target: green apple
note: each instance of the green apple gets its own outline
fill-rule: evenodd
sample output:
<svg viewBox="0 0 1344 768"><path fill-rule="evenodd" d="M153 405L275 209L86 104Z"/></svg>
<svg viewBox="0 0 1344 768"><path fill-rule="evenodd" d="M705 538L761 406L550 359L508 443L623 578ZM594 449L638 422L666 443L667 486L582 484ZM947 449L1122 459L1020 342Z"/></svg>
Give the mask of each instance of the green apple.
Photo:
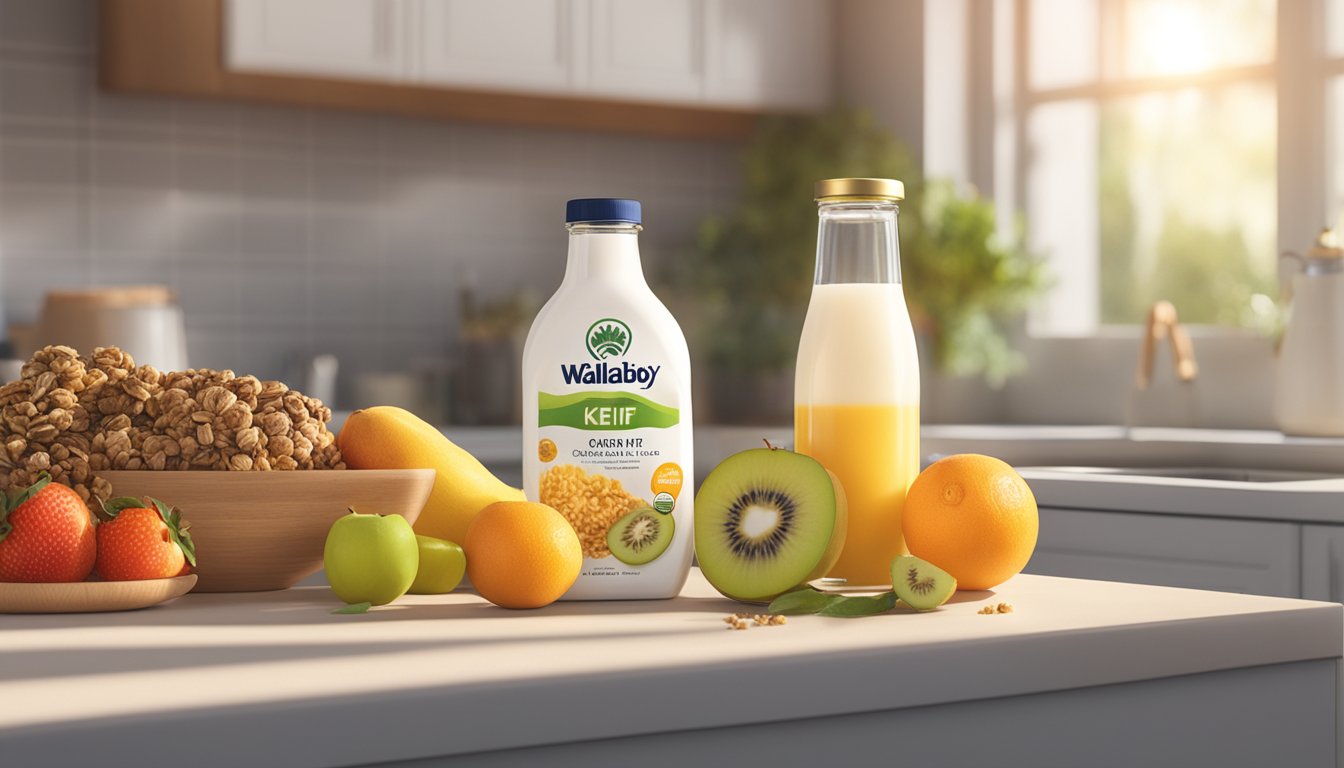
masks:
<svg viewBox="0 0 1344 768"><path fill-rule="evenodd" d="M337 520L330 528L324 547L324 564L328 581L336 595L347 603L369 602L373 605L382 605L392 602L407 592L415 578L419 564L419 552L413 528L403 517L394 515L360 514L351 509L349 514Z"/></svg>
<svg viewBox="0 0 1344 768"><path fill-rule="evenodd" d="M462 547L452 541L421 535L416 535L419 552L419 568L409 591L413 594L442 594L450 592L458 586L464 576L466 565L466 558Z"/></svg>

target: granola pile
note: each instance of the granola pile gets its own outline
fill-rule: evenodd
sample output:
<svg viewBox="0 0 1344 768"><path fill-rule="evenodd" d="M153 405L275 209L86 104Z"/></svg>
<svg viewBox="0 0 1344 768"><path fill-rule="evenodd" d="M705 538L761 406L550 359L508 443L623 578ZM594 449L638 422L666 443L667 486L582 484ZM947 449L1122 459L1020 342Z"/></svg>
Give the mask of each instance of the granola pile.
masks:
<svg viewBox="0 0 1344 768"><path fill-rule="evenodd" d="M37 352L23 368L21 378L0 388L0 492L28 486L45 470L56 481L71 486L86 502L93 496L106 499L112 489L97 473L104 470L220 470L249 471L346 468L327 425L332 416L328 407L280 383L203 368L165 374L148 365L137 366L130 355L114 347L95 349L90 357L65 346L49 346Z"/></svg>

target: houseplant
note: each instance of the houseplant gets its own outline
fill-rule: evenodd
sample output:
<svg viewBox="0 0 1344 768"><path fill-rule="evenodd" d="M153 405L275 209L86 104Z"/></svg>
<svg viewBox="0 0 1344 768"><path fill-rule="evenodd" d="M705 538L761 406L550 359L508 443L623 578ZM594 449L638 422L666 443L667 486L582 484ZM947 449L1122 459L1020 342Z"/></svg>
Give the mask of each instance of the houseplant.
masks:
<svg viewBox="0 0 1344 768"><path fill-rule="evenodd" d="M765 118L743 152L744 181L740 206L724 214L711 216L701 224L697 248L677 265L670 279L697 298L692 336L713 376L714 418L727 421L777 421L790 419L791 371L812 285L817 216L812 191L817 179L852 176L898 178L905 183L906 197L900 222L901 259L905 294L920 341L941 371L957 375L982 375L996 384L1022 364L1020 357L1009 345L1001 329L1045 285L1043 267L1020 244L997 238L994 205L973 194L962 194L948 182L924 180L903 145L864 111L838 110L815 117Z"/></svg>

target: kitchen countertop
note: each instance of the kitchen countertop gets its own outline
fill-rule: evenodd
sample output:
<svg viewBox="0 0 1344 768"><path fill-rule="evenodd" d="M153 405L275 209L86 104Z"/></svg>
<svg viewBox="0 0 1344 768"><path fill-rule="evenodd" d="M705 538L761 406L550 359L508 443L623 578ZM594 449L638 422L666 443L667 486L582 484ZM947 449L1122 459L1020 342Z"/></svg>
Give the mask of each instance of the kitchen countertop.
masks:
<svg viewBox="0 0 1344 768"><path fill-rule="evenodd" d="M514 612L492 607L473 595L411 596L366 615L331 615L336 599L321 586L266 593L190 595L157 609L115 614L0 616L0 700L9 703L0 724L0 753L10 765L117 764L121 750L144 744L154 762L200 765L349 765L813 718L917 708L1170 678L1197 681L1230 670L1303 668L1336 670L1344 643L1344 609L1339 604L1023 575L990 592L961 593L944 609L926 614L898 613L856 620L792 617L787 625L728 632L721 618L744 607L722 598L694 571L681 597L670 601L562 603L538 611ZM1293 722L1329 726L1336 714L1306 709ZM983 603L1013 603L1011 615L977 615ZM1074 705L1063 710L1084 718L1095 710Z"/></svg>
<svg viewBox="0 0 1344 768"><path fill-rule="evenodd" d="M1344 521L1344 476L1267 482L1119 474L1091 471L1072 471L1059 467L1018 467L1041 505L1061 509L1151 513L1305 523L1339 524Z"/></svg>
<svg viewBox="0 0 1344 768"><path fill-rule="evenodd" d="M1288 436L1278 431L1149 427L1018 425L925 425L921 430L922 450L928 455L962 452L979 452L997 456L1016 466L1069 464L1120 467L1212 466L1344 473L1344 438Z"/></svg>
<svg viewBox="0 0 1344 768"><path fill-rule="evenodd" d="M1290 437L1276 431L1146 427L1130 428L1106 425L925 424L921 429L921 445L926 458L956 452L979 452L997 456L1015 465L1094 464L1105 466L1159 466L1189 463L1193 455L1218 465L1312 471L1344 471L1344 438ZM792 426L738 426L705 424L695 426L697 464L712 463L734 452L761 445L763 438L784 446L792 445ZM521 429L515 426L453 426L443 426L440 430L487 465L521 464ZM347 414L337 412L331 425L335 431Z"/></svg>

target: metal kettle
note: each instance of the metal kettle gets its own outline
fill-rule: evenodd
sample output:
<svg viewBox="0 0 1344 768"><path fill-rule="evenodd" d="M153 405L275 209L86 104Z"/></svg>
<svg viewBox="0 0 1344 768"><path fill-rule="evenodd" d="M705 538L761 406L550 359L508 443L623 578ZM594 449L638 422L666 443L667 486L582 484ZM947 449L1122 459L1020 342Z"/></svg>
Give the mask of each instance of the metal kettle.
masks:
<svg viewBox="0 0 1344 768"><path fill-rule="evenodd" d="M1315 245L1303 255L1289 252L1280 257L1298 262L1298 269L1292 277L1287 296L1292 301L1289 320L1279 352L1274 407L1276 422L1285 434L1312 436L1344 436L1344 251L1335 232L1325 228L1317 238Z"/></svg>

